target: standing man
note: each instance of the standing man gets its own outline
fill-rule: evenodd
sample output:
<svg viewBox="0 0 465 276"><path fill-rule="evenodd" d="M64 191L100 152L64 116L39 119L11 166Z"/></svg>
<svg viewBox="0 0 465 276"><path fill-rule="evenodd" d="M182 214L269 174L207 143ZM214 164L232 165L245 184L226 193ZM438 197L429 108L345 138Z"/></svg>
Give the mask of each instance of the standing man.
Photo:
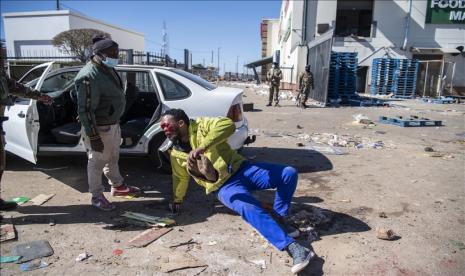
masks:
<svg viewBox="0 0 465 276"><path fill-rule="evenodd" d="M307 108L306 102L308 98L309 92L310 94L310 89L314 90L314 82L313 75L311 71L311 67L312 66L308 65L305 68L305 72L302 72L299 76L298 85L299 83L300 102L299 107L303 108Z"/></svg>
<svg viewBox="0 0 465 276"><path fill-rule="evenodd" d="M179 212L187 190L190 177L192 176L196 183L204 187L207 194L213 192L224 205L236 212L265 238L279 250L287 250L292 257L294 262L292 272L297 273L305 268L314 256L314 252L296 242L293 237L299 236L299 231L286 223L284 218L288 215L291 202L297 184L298 176L297 171L290 166L267 163L250 163L229 146L227 140L235 131L235 123L228 118L221 117L215 118L201 118L191 121L182 109L172 109L167 111L162 115L161 126L165 134L173 143L173 148L170 152L174 198L170 206L172 212ZM252 196L251 191L277 189L273 208L273 212L280 224L263 208L261 202Z"/></svg>
<svg viewBox="0 0 465 276"><path fill-rule="evenodd" d="M269 96L269 100L267 106L271 106L272 104L273 96L274 94L275 106L279 106L279 92L280 82L282 78L282 72L280 68L279 67L279 63L275 62L273 64L273 68L268 72L267 77L268 80L270 85Z"/></svg>
<svg viewBox="0 0 465 276"><path fill-rule="evenodd" d="M118 164L121 139L120 118L123 114L126 102L121 79L114 68L118 63L119 51L118 44L109 38L101 37L94 37L93 42L93 55L88 63L80 70L75 79L78 102L78 113L82 128L82 132L88 156L87 172L88 176L89 191L92 195L91 204L100 210L107 211L112 211L116 207L106 199L103 193L104 189L102 182L102 171L111 186L111 196L125 196L140 193L140 188L124 185L124 180L120 173Z"/></svg>
<svg viewBox="0 0 465 276"><path fill-rule="evenodd" d="M43 94L38 91L25 86L16 82L8 77L5 71L4 62L3 51L0 51L0 98L0 182L5 168L6 163L5 152L5 139L4 137L5 133L3 129L3 122L9 119L3 115L6 107L14 104L13 100L11 99L10 94L22 98L27 98L41 101L47 104L51 104L52 100L50 96ZM0 198L0 211L15 209L18 205L14 202L5 201Z"/></svg>

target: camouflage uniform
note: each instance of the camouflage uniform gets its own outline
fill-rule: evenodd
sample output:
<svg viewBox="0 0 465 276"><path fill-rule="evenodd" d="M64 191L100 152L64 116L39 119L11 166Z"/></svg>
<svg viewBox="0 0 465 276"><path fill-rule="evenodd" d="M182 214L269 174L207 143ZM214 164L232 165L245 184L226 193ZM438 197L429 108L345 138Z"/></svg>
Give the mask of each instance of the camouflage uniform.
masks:
<svg viewBox="0 0 465 276"><path fill-rule="evenodd" d="M271 105L273 99L273 95L274 95L275 105L278 105L279 101L279 90L280 82L282 78L282 71L278 68L272 68L268 73L267 78L269 82L270 80L269 100L269 105Z"/></svg>
<svg viewBox="0 0 465 276"><path fill-rule="evenodd" d="M313 75L311 72L303 71L299 76L298 85L299 83L300 99L300 107L304 107L308 98L309 92L310 94L310 89L314 90L314 80Z"/></svg>
<svg viewBox="0 0 465 276"><path fill-rule="evenodd" d="M3 122L9 119L4 116L5 107L13 105L13 101L10 96L10 93L15 96L25 98L38 99L41 95L41 93L37 91L16 82L8 77L2 67L0 70L0 181L3 174L5 167L5 143L3 127Z"/></svg>

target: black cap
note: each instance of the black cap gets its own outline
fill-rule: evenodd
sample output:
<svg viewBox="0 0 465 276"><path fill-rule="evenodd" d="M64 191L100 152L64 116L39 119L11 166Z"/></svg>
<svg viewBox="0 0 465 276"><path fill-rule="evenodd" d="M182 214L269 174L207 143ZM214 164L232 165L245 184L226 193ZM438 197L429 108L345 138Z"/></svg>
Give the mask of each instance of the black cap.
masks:
<svg viewBox="0 0 465 276"><path fill-rule="evenodd" d="M114 47L118 47L118 44L114 41L109 38L99 35L98 36L94 36L92 40L93 44L93 48L92 46L93 52L95 54L97 54L107 49Z"/></svg>

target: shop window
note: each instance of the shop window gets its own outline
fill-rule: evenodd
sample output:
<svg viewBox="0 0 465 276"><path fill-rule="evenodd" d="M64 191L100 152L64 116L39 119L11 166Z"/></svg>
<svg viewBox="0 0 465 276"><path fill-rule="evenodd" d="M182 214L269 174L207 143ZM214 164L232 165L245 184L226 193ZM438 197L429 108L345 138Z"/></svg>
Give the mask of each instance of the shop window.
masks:
<svg viewBox="0 0 465 276"><path fill-rule="evenodd" d="M336 26L335 31L335 36L340 37L354 36L363 37L371 37L371 33L373 20L373 6L374 0L338 0L337 3Z"/></svg>

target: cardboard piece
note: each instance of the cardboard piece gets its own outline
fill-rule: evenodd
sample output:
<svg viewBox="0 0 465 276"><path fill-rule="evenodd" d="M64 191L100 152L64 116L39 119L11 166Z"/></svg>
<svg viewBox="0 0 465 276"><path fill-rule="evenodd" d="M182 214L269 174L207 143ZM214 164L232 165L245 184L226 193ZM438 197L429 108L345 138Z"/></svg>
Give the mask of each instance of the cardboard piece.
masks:
<svg viewBox="0 0 465 276"><path fill-rule="evenodd" d="M11 251L12 255L23 256L17 263L22 263L39 258L44 257L50 256L54 254L54 252L48 241L44 240L39 240L37 241L33 241L13 246Z"/></svg>
<svg viewBox="0 0 465 276"><path fill-rule="evenodd" d="M165 228L152 228L144 231L132 239L128 241L127 245L131 247L144 247L156 240L160 237L166 234L172 230L173 229Z"/></svg>
<svg viewBox="0 0 465 276"><path fill-rule="evenodd" d="M30 200L31 201L33 205L37 205L39 206L51 199L51 198L55 196L55 194L47 194L49 195L43 194L39 194L39 195Z"/></svg>
<svg viewBox="0 0 465 276"><path fill-rule="evenodd" d="M13 224L4 224L6 225L1 225L0 230L0 242L2 242L14 239L16 238L16 234L15 229Z"/></svg>

